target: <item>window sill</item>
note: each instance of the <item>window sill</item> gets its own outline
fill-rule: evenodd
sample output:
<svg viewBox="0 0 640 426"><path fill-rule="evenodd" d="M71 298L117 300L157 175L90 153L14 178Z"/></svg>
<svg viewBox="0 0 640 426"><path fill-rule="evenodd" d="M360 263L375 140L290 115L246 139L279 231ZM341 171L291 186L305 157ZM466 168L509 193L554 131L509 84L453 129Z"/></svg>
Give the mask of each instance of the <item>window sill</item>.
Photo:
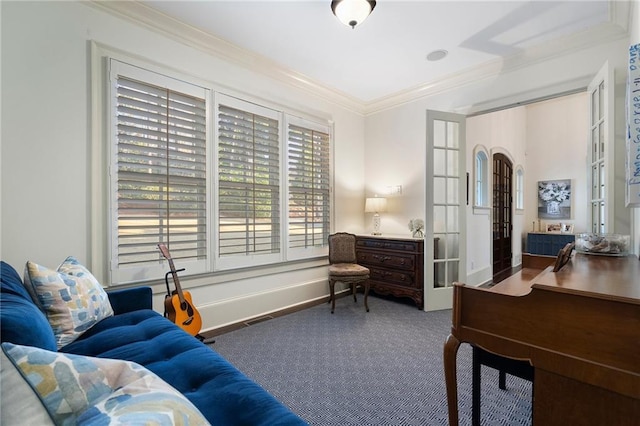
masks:
<svg viewBox="0 0 640 426"><path fill-rule="evenodd" d="M479 206L473 206L473 214L476 215L489 215L490 213L490 209L489 207Z"/></svg>

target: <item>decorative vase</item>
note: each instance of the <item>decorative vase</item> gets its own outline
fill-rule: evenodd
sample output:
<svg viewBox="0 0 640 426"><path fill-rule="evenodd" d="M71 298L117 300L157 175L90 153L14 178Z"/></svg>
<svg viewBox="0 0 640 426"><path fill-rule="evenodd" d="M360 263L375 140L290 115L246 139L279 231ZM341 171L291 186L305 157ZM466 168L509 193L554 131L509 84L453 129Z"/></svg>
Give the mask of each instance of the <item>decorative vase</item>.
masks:
<svg viewBox="0 0 640 426"><path fill-rule="evenodd" d="M553 200L547 202L546 207L547 214L555 215L560 213L560 202Z"/></svg>
<svg viewBox="0 0 640 426"><path fill-rule="evenodd" d="M424 234L422 230L415 230L414 232L413 230L412 237L415 238L423 238L424 236Z"/></svg>

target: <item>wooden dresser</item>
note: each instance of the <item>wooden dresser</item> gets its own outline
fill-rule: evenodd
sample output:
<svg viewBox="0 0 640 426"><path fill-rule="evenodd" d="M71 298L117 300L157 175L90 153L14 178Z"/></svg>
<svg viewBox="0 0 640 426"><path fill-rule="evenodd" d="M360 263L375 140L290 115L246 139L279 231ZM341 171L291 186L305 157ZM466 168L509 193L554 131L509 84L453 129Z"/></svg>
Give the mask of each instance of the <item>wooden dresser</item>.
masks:
<svg viewBox="0 0 640 426"><path fill-rule="evenodd" d="M556 256L560 250L568 243L575 241L575 235L573 234L534 233L528 233L527 238L527 252L530 254L541 255Z"/></svg>
<svg viewBox="0 0 640 426"><path fill-rule="evenodd" d="M421 310L424 305L424 239L366 235L357 235L356 240L356 252L358 263L370 269L370 289L380 294L411 298Z"/></svg>

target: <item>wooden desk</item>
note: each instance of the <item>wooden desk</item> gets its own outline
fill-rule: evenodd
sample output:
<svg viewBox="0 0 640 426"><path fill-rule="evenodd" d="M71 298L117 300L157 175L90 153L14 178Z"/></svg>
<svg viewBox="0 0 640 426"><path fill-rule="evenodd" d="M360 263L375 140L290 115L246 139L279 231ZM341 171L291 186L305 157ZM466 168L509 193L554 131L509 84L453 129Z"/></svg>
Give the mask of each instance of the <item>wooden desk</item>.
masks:
<svg viewBox="0 0 640 426"><path fill-rule="evenodd" d="M444 348L444 358L450 425L458 425L456 355L460 343L466 342L492 353L519 360L527 360L534 368L533 425L636 425L640 416L640 263L636 257L615 258L577 254L564 268L555 273L548 267L528 282L523 280L520 285L502 286L498 284L489 289L471 287L455 283L452 329Z"/></svg>

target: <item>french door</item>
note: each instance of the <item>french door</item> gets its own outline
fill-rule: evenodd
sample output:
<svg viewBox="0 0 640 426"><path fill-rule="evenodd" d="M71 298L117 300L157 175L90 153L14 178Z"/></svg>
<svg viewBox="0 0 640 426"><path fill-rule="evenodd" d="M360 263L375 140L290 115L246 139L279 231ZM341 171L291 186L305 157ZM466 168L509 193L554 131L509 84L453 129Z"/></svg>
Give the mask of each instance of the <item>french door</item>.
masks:
<svg viewBox="0 0 640 426"><path fill-rule="evenodd" d="M613 71L606 62L587 88L590 97L589 140L589 153L588 160L590 168L588 176L590 191L588 196L589 202L588 214L589 214L590 231L596 233L603 233L612 232L614 219L614 190L613 186L615 178L614 169L614 130L610 123L610 119L613 115L614 94L611 85L614 80Z"/></svg>
<svg viewBox="0 0 640 426"><path fill-rule="evenodd" d="M427 116L426 201L425 237L427 242L425 246L425 272L424 277L425 311L452 308L453 282L466 280L466 214L465 203L466 185L465 156L465 116L456 114L427 110Z"/></svg>
<svg viewBox="0 0 640 426"><path fill-rule="evenodd" d="M511 272L512 264L512 233L513 229L512 218L512 185L513 167L511 161L503 154L497 153L493 155L493 201L492 206L493 212L492 219L493 275L493 281L498 282Z"/></svg>

